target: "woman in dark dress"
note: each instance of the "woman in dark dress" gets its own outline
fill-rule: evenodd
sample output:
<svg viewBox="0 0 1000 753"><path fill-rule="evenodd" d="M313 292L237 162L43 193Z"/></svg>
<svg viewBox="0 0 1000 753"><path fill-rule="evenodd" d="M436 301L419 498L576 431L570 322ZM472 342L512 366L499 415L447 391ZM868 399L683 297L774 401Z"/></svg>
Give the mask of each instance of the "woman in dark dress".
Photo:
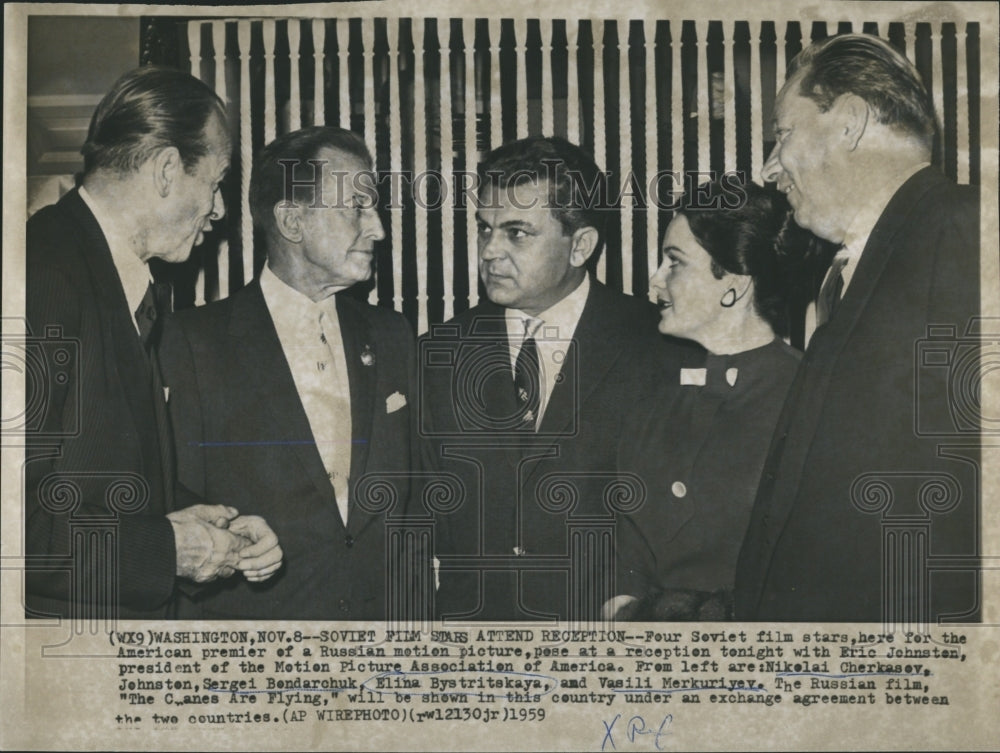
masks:
<svg viewBox="0 0 1000 753"><path fill-rule="evenodd" d="M640 401L627 421L619 461L619 467L640 477L647 488L645 504L617 521L617 596L605 605L605 616L637 620L728 619L736 563L774 427L801 355L778 337L787 331L788 280L784 271L789 240L802 237L790 223L787 203L780 193L756 185L716 182L700 188L683 202L663 238L663 262L649 282L661 305L660 332L700 343L707 350L704 367L665 374L658 393Z"/></svg>

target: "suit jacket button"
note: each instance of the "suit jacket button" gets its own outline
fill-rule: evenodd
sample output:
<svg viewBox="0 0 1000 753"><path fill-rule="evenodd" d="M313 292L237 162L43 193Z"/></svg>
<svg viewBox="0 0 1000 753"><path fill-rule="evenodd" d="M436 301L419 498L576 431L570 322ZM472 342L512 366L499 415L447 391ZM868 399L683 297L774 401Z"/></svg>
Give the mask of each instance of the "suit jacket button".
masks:
<svg viewBox="0 0 1000 753"><path fill-rule="evenodd" d="M353 547L355 541L352 535L347 535L345 539L345 545L349 548Z"/></svg>
<svg viewBox="0 0 1000 753"><path fill-rule="evenodd" d="M686 486L683 482L679 481L675 481L671 486L671 491L674 496L678 498L682 498L686 496L687 492Z"/></svg>
<svg viewBox="0 0 1000 753"><path fill-rule="evenodd" d="M349 612L349 605L347 601L343 599L340 599L338 606L341 612Z"/></svg>

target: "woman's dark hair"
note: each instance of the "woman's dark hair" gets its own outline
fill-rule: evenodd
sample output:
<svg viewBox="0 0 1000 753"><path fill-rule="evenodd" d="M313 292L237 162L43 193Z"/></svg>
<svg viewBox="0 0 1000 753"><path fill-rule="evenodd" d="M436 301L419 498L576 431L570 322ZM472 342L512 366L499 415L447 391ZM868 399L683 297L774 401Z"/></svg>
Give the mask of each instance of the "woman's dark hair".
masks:
<svg viewBox="0 0 1000 753"><path fill-rule="evenodd" d="M756 311L781 337L789 333L789 307L796 285L792 271L797 269L810 235L791 220L791 211L785 196L774 188L766 188L744 179L737 173L728 173L720 179L699 186L683 198L677 212L686 218L693 235L712 258L712 272L720 280L727 272L751 277L754 285L753 302Z"/></svg>

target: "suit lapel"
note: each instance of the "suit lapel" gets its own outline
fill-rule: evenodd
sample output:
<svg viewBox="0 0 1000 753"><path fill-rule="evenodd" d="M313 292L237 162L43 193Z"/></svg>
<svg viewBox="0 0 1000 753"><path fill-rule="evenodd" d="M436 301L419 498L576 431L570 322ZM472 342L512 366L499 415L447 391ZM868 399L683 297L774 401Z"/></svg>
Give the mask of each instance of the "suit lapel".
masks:
<svg viewBox="0 0 1000 753"><path fill-rule="evenodd" d="M160 444L165 427L158 423L154 404L153 377L149 358L138 336L119 276L113 262L107 241L96 219L75 189L62 200L65 208L82 228L85 236L86 259L95 283L94 291L98 301L102 322L103 352L109 355L105 360L105 369L117 376L106 380L108 384L120 384L130 409L135 435L139 437L145 475L162 483L163 469ZM145 427L158 427L159 431L151 434Z"/></svg>
<svg viewBox="0 0 1000 753"><path fill-rule="evenodd" d="M350 477L352 486L366 473L374 429L376 411L380 406L375 404L376 386L380 370L385 368L384 359L391 358L392 354L380 352L372 329L362 310L362 305L345 295L337 295L336 302L348 378L351 408L352 440ZM357 505L352 492L348 515L348 529L357 533L371 520L371 516Z"/></svg>
<svg viewBox="0 0 1000 753"><path fill-rule="evenodd" d="M455 410L462 410L478 430L486 430L489 434L498 433L506 438L496 444L498 454L511 468L516 467L521 458L520 446L512 432L520 410L516 400L510 358L510 348L506 326L505 309L487 300L479 306L466 331L462 332L463 341L459 369L453 378L451 399ZM468 413L476 413L474 419ZM461 419L458 425L465 425Z"/></svg>
<svg viewBox="0 0 1000 753"><path fill-rule="evenodd" d="M245 293L234 298L230 331L235 339L238 368L251 381L252 389L251 404L266 405L271 421L270 426L260 427L261 436L266 439L290 444L303 469L315 486L319 494L335 507L335 495L313 439L308 420L258 282L254 281L245 289Z"/></svg>
<svg viewBox="0 0 1000 753"><path fill-rule="evenodd" d="M540 426L537 446L548 448L558 445L579 420L582 409L591 394L603 381L620 355L620 342L607 334L615 330L616 312L608 300L606 288L592 280L587 300L566 355L562 371L563 379L554 386ZM523 482L527 481L538 466L538 458L529 461L523 472Z"/></svg>
<svg viewBox="0 0 1000 753"><path fill-rule="evenodd" d="M909 220L913 208L934 185L938 176L933 168L925 168L909 179L894 195L871 232L851 282L838 307L836 316L824 327L827 331L822 339L826 345L824 349L828 358L836 359L860 320L878 284L891 257L901 251L894 242L895 237L910 224Z"/></svg>
<svg viewBox="0 0 1000 753"><path fill-rule="evenodd" d="M939 177L933 168L925 168L914 175L896 192L872 230L850 285L830 322L817 330L806 352L812 360L807 374L801 367L790 390L776 434L787 434L788 440L782 448L781 475L795 478L791 493L775 494L773 488L767 513L770 520L766 527L772 532L766 537L772 542L777 541L789 518L798 498L796 493L821 415L835 365L848 343L852 332L860 321L892 256L905 251L894 243L896 236L909 225L912 212L922 198L938 182ZM769 555L759 559L754 585L756 589L753 604L758 602L770 562ZM789 433L797 419L808 421L804 434ZM785 466L793 452L795 460L791 469Z"/></svg>

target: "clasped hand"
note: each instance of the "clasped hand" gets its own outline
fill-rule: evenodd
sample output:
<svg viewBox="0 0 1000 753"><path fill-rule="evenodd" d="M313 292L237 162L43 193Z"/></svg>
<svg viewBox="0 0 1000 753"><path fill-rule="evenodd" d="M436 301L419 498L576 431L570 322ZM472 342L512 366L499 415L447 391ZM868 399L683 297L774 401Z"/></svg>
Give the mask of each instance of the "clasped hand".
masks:
<svg viewBox="0 0 1000 753"><path fill-rule="evenodd" d="M235 508L226 506L198 504L170 513L167 517L174 529L177 558L177 575L200 583L231 576L239 569L248 581L259 582L266 580L276 572L282 564L283 554L276 535L263 518L251 515L241 516Z"/></svg>

